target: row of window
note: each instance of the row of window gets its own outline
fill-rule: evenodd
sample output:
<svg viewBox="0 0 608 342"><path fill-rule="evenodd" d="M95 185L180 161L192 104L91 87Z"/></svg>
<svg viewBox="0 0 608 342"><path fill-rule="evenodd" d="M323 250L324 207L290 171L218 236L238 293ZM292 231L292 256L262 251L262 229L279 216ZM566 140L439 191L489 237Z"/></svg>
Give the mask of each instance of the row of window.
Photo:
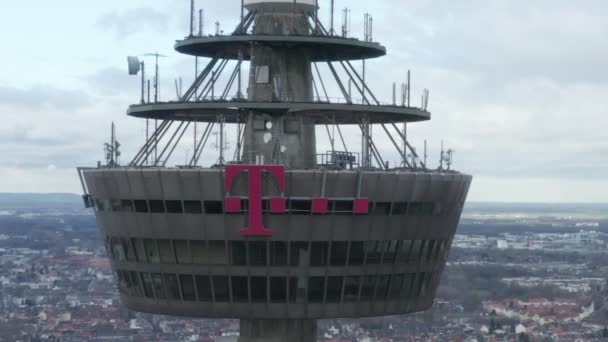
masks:
<svg viewBox="0 0 608 342"><path fill-rule="evenodd" d="M223 214L225 210L223 201L191 201L169 200L104 200L96 199L95 206L98 211L149 213L196 214ZM440 215L440 208L438 204L431 202L369 202L369 214L374 215L417 216L425 216ZM294 215L310 215L312 211L312 199L289 199L286 204L287 213ZM354 200L328 200L328 213L338 215L353 215L354 205ZM241 199L241 213L247 212L249 207L247 199ZM270 213L270 200L262 200L263 212Z"/></svg>
<svg viewBox="0 0 608 342"><path fill-rule="evenodd" d="M410 240L310 242L304 241L227 241L163 240L128 238L107 238L106 243L111 257L118 261L122 261L157 264L220 265L266 267L307 266L317 267L332 266L351 266L442 261L446 260L449 247L449 240Z"/></svg>
<svg viewBox="0 0 608 342"><path fill-rule="evenodd" d="M153 299L192 302L196 301L205 302L262 303L343 303L349 303L390 300L411 299L426 296L429 287L436 279L437 273L415 273L388 275L358 276L343 277L339 276L317 277L271 277L219 276L149 273L118 270L117 277L120 291L128 295Z"/></svg>

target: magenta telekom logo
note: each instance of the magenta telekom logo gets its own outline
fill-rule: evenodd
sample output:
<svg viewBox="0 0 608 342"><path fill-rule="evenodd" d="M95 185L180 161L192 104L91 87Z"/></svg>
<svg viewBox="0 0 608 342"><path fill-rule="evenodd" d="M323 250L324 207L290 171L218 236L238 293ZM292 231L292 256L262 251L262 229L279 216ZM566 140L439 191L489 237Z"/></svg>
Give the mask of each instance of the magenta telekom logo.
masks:
<svg viewBox="0 0 608 342"><path fill-rule="evenodd" d="M225 188L229 194L234 181L237 176L244 172L248 173L249 192L248 197L249 206L248 210L249 214L249 226L241 230L241 234L245 236L272 236L272 230L264 227L262 202L263 198L263 178L266 174L275 178L278 184L279 190L282 195L286 189L285 167L278 165L226 165ZM270 212L276 214L282 214L287 212L287 198L283 197L270 198ZM328 212L329 202L328 198L312 198L311 211L314 214L325 214ZM227 195L225 199L225 211L228 213L237 213L241 212L241 198ZM369 210L369 202L367 198L358 198L353 200L353 214L367 214Z"/></svg>

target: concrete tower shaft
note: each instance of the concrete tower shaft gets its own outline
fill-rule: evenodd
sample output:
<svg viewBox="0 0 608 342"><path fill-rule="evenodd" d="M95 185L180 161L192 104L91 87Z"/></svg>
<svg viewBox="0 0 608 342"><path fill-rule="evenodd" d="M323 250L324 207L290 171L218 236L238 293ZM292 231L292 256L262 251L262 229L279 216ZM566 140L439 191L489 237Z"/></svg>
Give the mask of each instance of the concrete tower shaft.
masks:
<svg viewBox="0 0 608 342"><path fill-rule="evenodd" d="M255 114L250 115L245 129L244 159L251 162L283 164L291 168L314 168L316 164L315 135L314 121L299 115L281 112L267 115ZM248 100L259 102L313 102L313 95L311 57L308 49L291 47L279 44L275 45L254 44L251 48L251 57ZM248 5L251 10L253 6L257 12L252 34L261 35L284 35L309 36L311 32L307 15L311 12L311 5L267 2Z"/></svg>

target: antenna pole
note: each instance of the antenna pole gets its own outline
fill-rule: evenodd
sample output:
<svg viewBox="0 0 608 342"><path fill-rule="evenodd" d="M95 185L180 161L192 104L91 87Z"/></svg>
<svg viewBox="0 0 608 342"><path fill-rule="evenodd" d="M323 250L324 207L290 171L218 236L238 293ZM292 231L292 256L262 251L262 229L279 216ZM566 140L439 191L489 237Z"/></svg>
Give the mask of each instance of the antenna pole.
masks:
<svg viewBox="0 0 608 342"><path fill-rule="evenodd" d="M315 34L318 30L318 12L319 8L318 4L318 0L315 0L315 10L314 14L315 20Z"/></svg>
<svg viewBox="0 0 608 342"><path fill-rule="evenodd" d="M202 37L204 32L204 12L201 8L199 11L199 31L198 35Z"/></svg>
<svg viewBox="0 0 608 342"><path fill-rule="evenodd" d="M141 103L144 104L145 102L145 64L143 60L140 64L141 64L142 73L141 80Z"/></svg>
<svg viewBox="0 0 608 342"><path fill-rule="evenodd" d="M190 37L192 37L194 36L195 18L195 0L191 0L190 19Z"/></svg>
<svg viewBox="0 0 608 342"><path fill-rule="evenodd" d="M159 55L158 52L155 56L156 63L155 64L155 82L154 86L155 90L155 98L154 96L155 103L158 102L159 94Z"/></svg>
<svg viewBox="0 0 608 342"><path fill-rule="evenodd" d="M331 0L331 11L330 28L330 35L334 35L334 9L335 3L334 5L335 0Z"/></svg>
<svg viewBox="0 0 608 342"><path fill-rule="evenodd" d="M151 83L149 79L147 81L147 102L150 103L151 99Z"/></svg>
<svg viewBox="0 0 608 342"><path fill-rule="evenodd" d="M427 151L427 141L425 138L424 143L424 167L426 170L427 166L427 156L428 158Z"/></svg>
<svg viewBox="0 0 608 342"><path fill-rule="evenodd" d="M396 106L396 84L397 83L393 82L392 89L392 100L393 106Z"/></svg>
<svg viewBox="0 0 608 342"><path fill-rule="evenodd" d="M410 107L411 87L411 72L412 71L408 70L407 77L407 106Z"/></svg>
<svg viewBox="0 0 608 342"><path fill-rule="evenodd" d="M241 0L240 17L241 26L241 30L245 29L244 28L244 8L245 8L244 4L244 0Z"/></svg>
<svg viewBox="0 0 608 342"><path fill-rule="evenodd" d="M404 121L403 126L403 166L406 167L407 165L407 121Z"/></svg>
<svg viewBox="0 0 608 342"><path fill-rule="evenodd" d="M146 118L146 154L147 154L148 154L149 150L148 144L149 138L149 120L150 119ZM147 155L146 158L145 162L147 167L149 164L149 156Z"/></svg>

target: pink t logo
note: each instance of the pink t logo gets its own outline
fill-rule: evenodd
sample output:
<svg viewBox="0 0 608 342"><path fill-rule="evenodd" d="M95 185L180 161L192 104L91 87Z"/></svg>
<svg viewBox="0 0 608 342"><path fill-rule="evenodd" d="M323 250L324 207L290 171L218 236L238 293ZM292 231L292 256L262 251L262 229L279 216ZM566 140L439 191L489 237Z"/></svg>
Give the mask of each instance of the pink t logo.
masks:
<svg viewBox="0 0 608 342"><path fill-rule="evenodd" d="M248 172L249 194L249 226L241 231L241 234L245 236L272 236L272 231L264 226L262 212L262 196L263 172L267 172L275 177L278 182L279 191L284 192L286 187L285 184L285 167L277 165L226 165L225 186L225 190L228 194L232 187L234 179L242 172ZM241 199L237 197L232 197L226 196L226 212L233 213L241 211ZM275 198L271 200L271 211L275 213L284 213L286 210L286 202L285 198Z"/></svg>

